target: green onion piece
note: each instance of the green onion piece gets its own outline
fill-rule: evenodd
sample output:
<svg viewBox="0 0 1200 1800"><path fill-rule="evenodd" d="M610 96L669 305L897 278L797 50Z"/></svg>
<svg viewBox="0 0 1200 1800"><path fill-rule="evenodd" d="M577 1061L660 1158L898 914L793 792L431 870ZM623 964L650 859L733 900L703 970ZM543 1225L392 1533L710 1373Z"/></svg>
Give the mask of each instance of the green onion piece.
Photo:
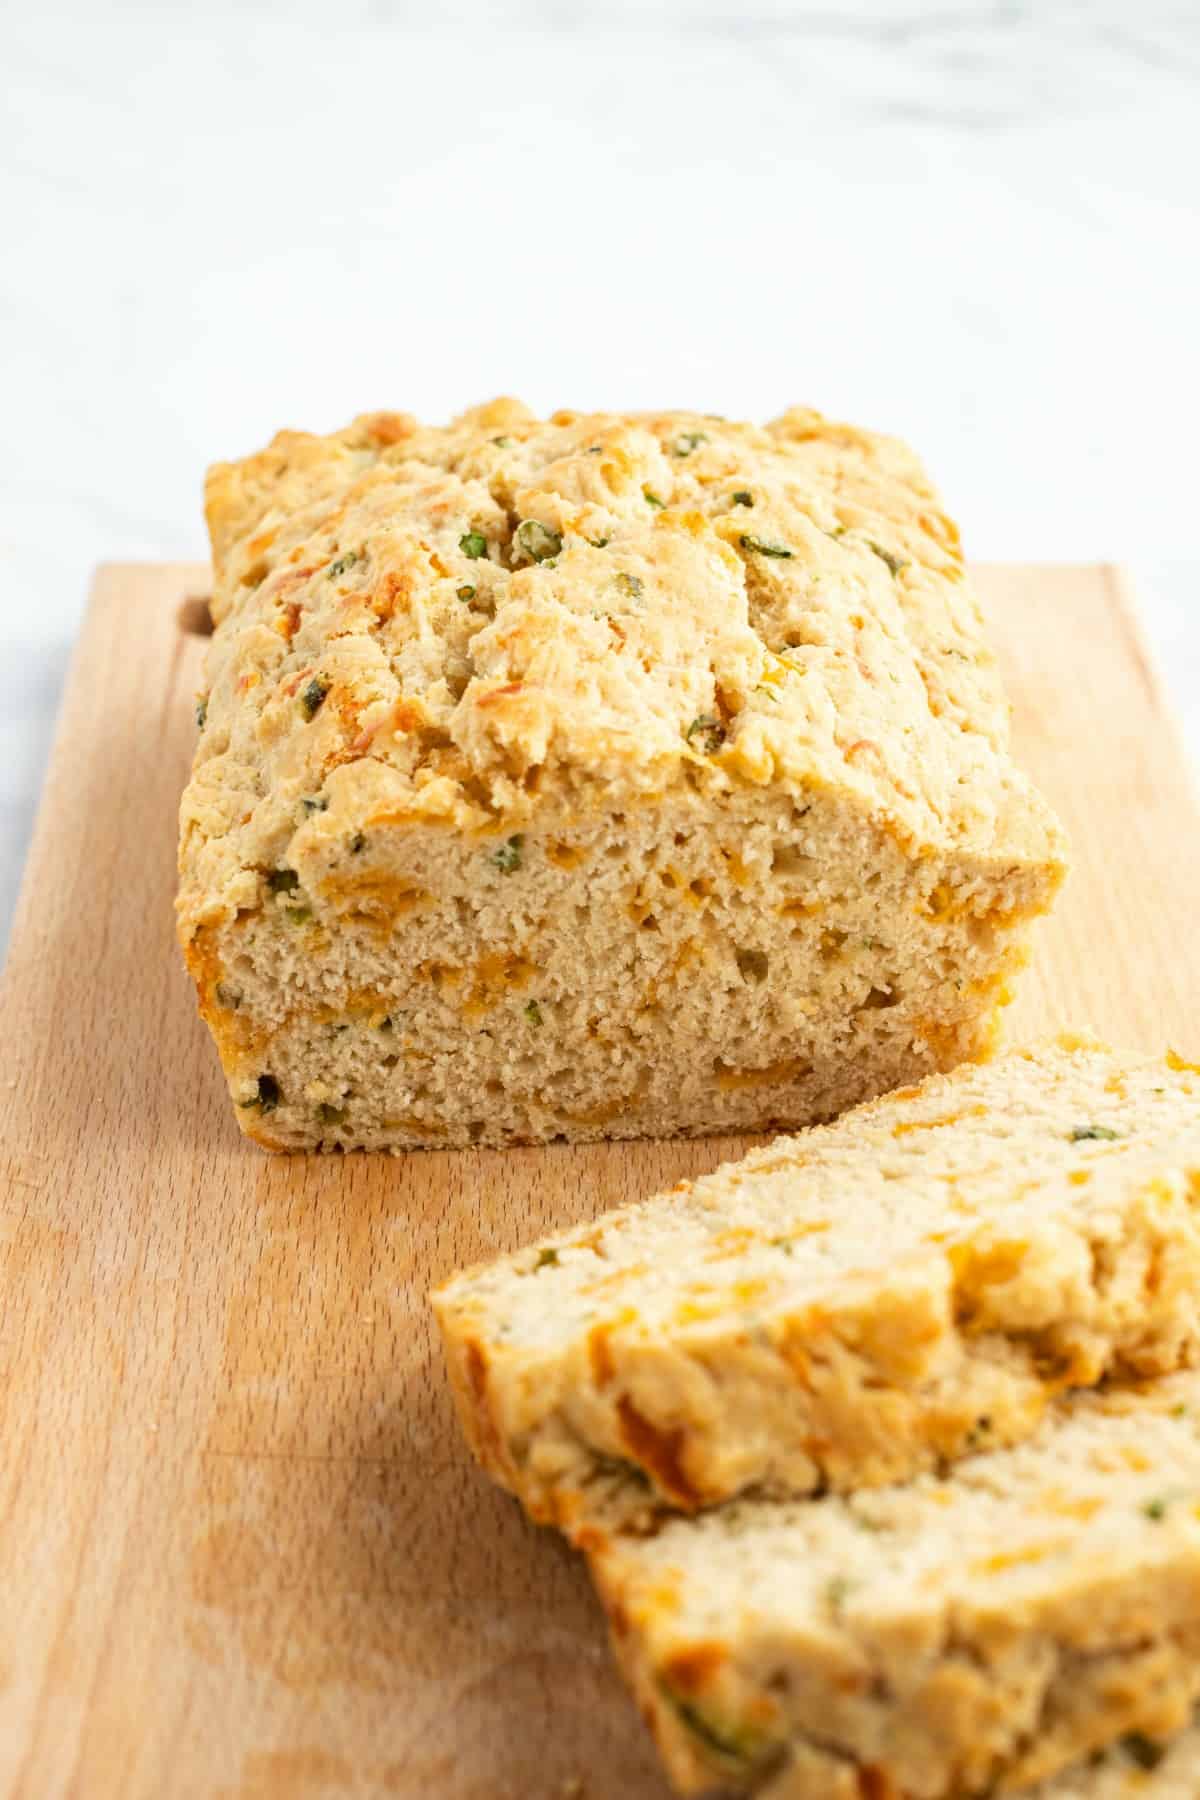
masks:
<svg viewBox="0 0 1200 1800"><path fill-rule="evenodd" d="M643 487L643 496L647 503L655 510L662 510L665 506L665 502L648 487Z"/></svg>
<svg viewBox="0 0 1200 1800"><path fill-rule="evenodd" d="M330 682L320 676L314 676L302 691L300 697L300 705L305 718L311 722L324 703L331 686Z"/></svg>
<svg viewBox="0 0 1200 1800"><path fill-rule="evenodd" d="M540 1250L534 1268L535 1272L547 1267L554 1267L559 1265L559 1255L557 1250L551 1247Z"/></svg>
<svg viewBox="0 0 1200 1800"><path fill-rule="evenodd" d="M360 560L361 552L351 551L344 554L331 563L326 573L328 579L336 579L345 573Z"/></svg>
<svg viewBox="0 0 1200 1800"><path fill-rule="evenodd" d="M678 457L686 457L699 445L708 441L706 433L695 431L691 431L678 434L671 444L671 452Z"/></svg>
<svg viewBox="0 0 1200 1800"><path fill-rule="evenodd" d="M483 534L475 530L470 530L462 535L459 540L459 548L468 559L476 560L485 556L487 549L487 540Z"/></svg>
<svg viewBox="0 0 1200 1800"><path fill-rule="evenodd" d="M899 556L889 551L873 540L867 540L869 547L873 553L883 561L893 576L909 566L909 559Z"/></svg>
<svg viewBox="0 0 1200 1800"><path fill-rule="evenodd" d="M195 718L197 727L202 730L206 724L208 707L208 695L199 695L196 700L195 707Z"/></svg>
<svg viewBox="0 0 1200 1800"><path fill-rule="evenodd" d="M619 591L628 599L635 600L642 598L644 591L644 584L640 577L620 570L615 578L615 584Z"/></svg>
<svg viewBox="0 0 1200 1800"><path fill-rule="evenodd" d="M792 558L794 553L790 548L778 544L770 543L750 534L741 534L739 541L741 547L757 554L774 558Z"/></svg>
<svg viewBox="0 0 1200 1800"><path fill-rule="evenodd" d="M760 984L766 980L769 967L768 955L761 950L749 949L737 949L735 953L737 966L741 974L746 981Z"/></svg>
<svg viewBox="0 0 1200 1800"><path fill-rule="evenodd" d="M525 1006L523 1010L526 1018L534 1027L541 1027L543 1023L543 1018L537 999L531 999Z"/></svg>
<svg viewBox="0 0 1200 1800"><path fill-rule="evenodd" d="M514 535L514 542L527 559L537 563L543 563L558 555L562 548L562 539L560 534L535 519L526 519L519 524Z"/></svg>
<svg viewBox="0 0 1200 1800"><path fill-rule="evenodd" d="M522 865L523 834L514 834L490 854L490 861L499 871L505 874L516 872Z"/></svg>
<svg viewBox="0 0 1200 1800"><path fill-rule="evenodd" d="M739 1769L749 1768L760 1759L768 1746L767 1741L752 1727L741 1727L732 1723L718 1723L693 1702L684 1699L661 1682L661 1691L681 1722L712 1760L720 1766L732 1766Z"/></svg>
<svg viewBox="0 0 1200 1800"><path fill-rule="evenodd" d="M1121 1134L1109 1127L1093 1123L1085 1125L1076 1126L1070 1133L1070 1140L1074 1142L1093 1140L1101 1140L1112 1141L1118 1140Z"/></svg>
<svg viewBox="0 0 1200 1800"><path fill-rule="evenodd" d="M721 721L714 715L700 715L693 719L687 728L685 738L689 743L695 738L699 738L701 748L708 754L714 754L725 741L726 733Z"/></svg>
<svg viewBox="0 0 1200 1800"><path fill-rule="evenodd" d="M457 597L462 601L467 602L475 597L477 590L475 586L468 584L462 584L457 589Z"/></svg>
<svg viewBox="0 0 1200 1800"><path fill-rule="evenodd" d="M280 868L268 872L267 883L269 891L274 894L289 893L294 892L300 885L299 875L295 870L288 868Z"/></svg>
<svg viewBox="0 0 1200 1800"><path fill-rule="evenodd" d="M748 507L753 507L754 503L754 499L752 493L748 490L738 490L733 493L731 497L733 505Z"/></svg>

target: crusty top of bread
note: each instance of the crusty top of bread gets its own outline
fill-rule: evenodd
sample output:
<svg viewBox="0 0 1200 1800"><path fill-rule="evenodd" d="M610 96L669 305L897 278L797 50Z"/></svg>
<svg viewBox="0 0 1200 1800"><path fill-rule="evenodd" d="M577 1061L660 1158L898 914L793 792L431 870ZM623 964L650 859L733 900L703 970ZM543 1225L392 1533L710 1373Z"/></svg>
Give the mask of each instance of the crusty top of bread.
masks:
<svg viewBox="0 0 1200 1800"><path fill-rule="evenodd" d="M697 1344L711 1331L759 1331L855 1295L875 1309L877 1330L898 1363L906 1358L904 1298L918 1291L923 1267L947 1265L952 1272L956 1313L974 1334L997 1328L995 1314L1026 1332L1047 1327L1071 1312L1076 1288L1089 1279L1080 1220L1098 1220L1128 1232L1127 1203L1178 1178L1200 1190L1200 1071L1178 1057L1129 1059L1090 1039L1068 1037L958 1070L855 1108L834 1123L781 1139L709 1175L449 1279L438 1292L439 1317L456 1335L476 1331L497 1365L584 1342L599 1330L656 1345L685 1332ZM919 1368L931 1328L926 1307L911 1300L913 1338L906 1355Z"/></svg>
<svg viewBox="0 0 1200 1800"><path fill-rule="evenodd" d="M795 408L764 428L692 413L535 415L516 401L500 399L437 429L398 413L369 414L331 436L281 432L266 450L209 472L206 503L215 567L207 719L184 809L184 931L253 903L254 869L278 863L295 835L332 841L371 821L517 830L538 808L568 813L600 788L616 808L687 782L721 800L741 783L836 787L906 842L1035 858L1058 855L1057 826L1007 756L1007 711L952 525L916 460L902 444Z"/></svg>

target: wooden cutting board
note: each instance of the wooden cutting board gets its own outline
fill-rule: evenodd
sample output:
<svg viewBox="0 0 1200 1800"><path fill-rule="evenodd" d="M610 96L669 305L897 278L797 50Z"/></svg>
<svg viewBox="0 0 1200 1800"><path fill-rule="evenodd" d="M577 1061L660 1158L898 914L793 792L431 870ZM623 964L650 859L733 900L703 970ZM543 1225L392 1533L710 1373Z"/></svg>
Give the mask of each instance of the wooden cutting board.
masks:
<svg viewBox="0 0 1200 1800"><path fill-rule="evenodd" d="M311 1800L348 1795L484 1800L662 1800L652 1749L608 1664L597 1612L576 1562L475 1473L459 1443L424 1296L453 1267L706 1169L739 1148L737 1141L315 1159L267 1159L240 1139L172 939L176 808L191 753L203 641L194 631L206 572L186 567L111 567L101 572L68 688L0 1005L0 1791L17 1797L95 1800ZM1122 577L1103 568L979 570L1015 702L1019 752L1066 820L1076 869L1011 1018L1014 1037L1085 1023L1134 1046L1200 1050L1200 815Z"/></svg>

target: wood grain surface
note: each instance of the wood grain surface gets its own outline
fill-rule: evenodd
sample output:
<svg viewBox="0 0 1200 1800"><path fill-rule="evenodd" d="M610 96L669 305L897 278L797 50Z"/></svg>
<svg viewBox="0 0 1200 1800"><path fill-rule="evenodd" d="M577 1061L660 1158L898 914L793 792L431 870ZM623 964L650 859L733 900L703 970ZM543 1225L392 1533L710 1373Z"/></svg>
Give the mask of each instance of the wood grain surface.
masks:
<svg viewBox="0 0 1200 1800"><path fill-rule="evenodd" d="M572 1557L475 1473L458 1441L425 1298L429 1285L457 1265L706 1169L740 1147L733 1140L377 1158L267 1159L240 1139L173 943L175 813L193 742L192 703L204 644L180 601L204 590L203 569L117 566L101 572L66 697L0 1005L0 1791L27 1800L321 1799L349 1795L486 1800L662 1800L650 1743L609 1668L597 1610ZM1134 1046L1200 1049L1200 823L1181 753L1121 578L1111 570L990 568L978 573L1011 684L1020 754L1061 811L1073 839L1075 871L1012 1015L1012 1036L1083 1023Z"/></svg>

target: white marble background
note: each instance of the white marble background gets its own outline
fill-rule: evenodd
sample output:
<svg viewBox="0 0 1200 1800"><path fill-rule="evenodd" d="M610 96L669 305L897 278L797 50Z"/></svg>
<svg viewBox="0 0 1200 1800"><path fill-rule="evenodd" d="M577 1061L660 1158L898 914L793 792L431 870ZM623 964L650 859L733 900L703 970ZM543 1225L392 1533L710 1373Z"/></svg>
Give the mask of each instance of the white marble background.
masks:
<svg viewBox="0 0 1200 1800"><path fill-rule="evenodd" d="M201 556L198 486L206 460L251 449L283 423L331 429L359 409L390 404L438 417L495 391L516 391L536 406L672 403L762 417L797 399L911 436L927 457L979 558L1126 559L1140 578L1147 629L1200 758L1200 530L1197 453L1200 388L1200 2L839 0L608 0L604 5L235 0L30 0L0 8L0 387L5 415L0 454L0 944L11 912L69 649L96 560Z"/></svg>

